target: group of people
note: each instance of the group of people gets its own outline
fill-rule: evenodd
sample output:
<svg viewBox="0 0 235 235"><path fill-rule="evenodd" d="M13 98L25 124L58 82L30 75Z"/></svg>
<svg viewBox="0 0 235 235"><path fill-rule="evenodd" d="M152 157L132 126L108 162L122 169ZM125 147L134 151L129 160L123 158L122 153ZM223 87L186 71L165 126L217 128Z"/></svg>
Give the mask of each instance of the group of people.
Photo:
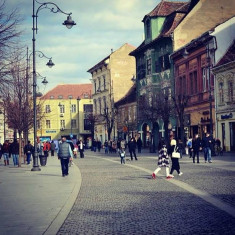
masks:
<svg viewBox="0 0 235 235"><path fill-rule="evenodd" d="M166 179L170 179L174 177L173 173L175 169L176 170L179 176L183 174L180 170L180 168L179 159L181 155L180 152L179 143L174 139L174 135L172 133L170 136L170 143L167 144L164 139L160 140L158 148L159 153L158 162L158 166L152 174L152 178L154 179L156 178L156 174L160 171L162 167L166 167ZM213 139L210 133L206 133L204 137L201 140L198 134L195 135L193 139L189 138L186 144L188 148L189 153L193 160L193 163L195 163L195 158L197 161L197 163L200 163L199 158L199 154L202 149L204 154L205 163L207 162L212 163L211 152L211 151L213 147ZM179 153L179 157L175 157L173 153L173 152L177 152ZM170 158L172 163L171 167L171 171L170 168Z"/></svg>
<svg viewBox="0 0 235 235"><path fill-rule="evenodd" d="M5 140L3 144L0 144L0 160L3 156L4 162L5 167L11 163L9 161L12 156L14 166L19 166L19 158L20 148L19 143L17 139L14 139L13 142L8 141L10 140ZM24 156L24 163L30 164L31 156L32 153L33 155L34 149L32 145L31 144L29 140L28 143L24 146L23 150Z"/></svg>
<svg viewBox="0 0 235 235"><path fill-rule="evenodd" d="M138 148L138 153L141 153L142 142L139 136L137 139L133 137L130 137L128 142L127 142L123 139L120 141L118 141L118 145L117 146L118 152L121 160L121 164L124 163L125 165L126 149L128 148L131 160L133 160L135 157L135 160L138 160L136 153L136 148Z"/></svg>
<svg viewBox="0 0 235 235"><path fill-rule="evenodd" d="M0 144L0 160L3 156L4 161L4 165L6 166L10 164L9 161L9 160L12 156L14 166L18 166L19 164L19 144L17 140L15 140L11 143L7 140L2 144Z"/></svg>
<svg viewBox="0 0 235 235"><path fill-rule="evenodd" d="M201 139L197 133L194 137L195 138L189 137L189 138L186 144L188 149L189 156L193 159L193 163L195 163L195 158L197 158L197 163L201 163L199 161L199 154L202 149L204 154L205 164L208 160L209 163L212 163L212 151L214 148L214 141L212 136L207 132L203 138Z"/></svg>
<svg viewBox="0 0 235 235"><path fill-rule="evenodd" d="M173 172L176 170L179 176L180 176L184 173L180 171L180 168L179 160L178 156L177 158L173 156L173 152L179 152L179 148L177 147L177 143L175 139L173 134L171 134L170 137L170 142L167 144L164 139L161 139L159 142L158 149L159 153L158 162L158 166L152 174L152 178L154 179L156 178L156 174L163 168L161 167L165 167L166 171L166 178L169 179L173 178L174 177ZM171 166L171 171L170 168L170 157L172 165Z"/></svg>

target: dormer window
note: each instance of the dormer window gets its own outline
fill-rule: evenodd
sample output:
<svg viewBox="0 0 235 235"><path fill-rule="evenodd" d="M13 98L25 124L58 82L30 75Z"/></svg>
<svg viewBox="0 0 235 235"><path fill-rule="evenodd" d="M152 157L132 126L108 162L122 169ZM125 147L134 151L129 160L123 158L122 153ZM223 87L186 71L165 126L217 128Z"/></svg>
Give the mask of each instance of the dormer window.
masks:
<svg viewBox="0 0 235 235"><path fill-rule="evenodd" d="M58 99L63 99L63 97L64 96L60 95L59 94Z"/></svg>
<svg viewBox="0 0 235 235"><path fill-rule="evenodd" d="M146 38L149 39L151 38L151 23L150 19L147 19L146 22Z"/></svg>

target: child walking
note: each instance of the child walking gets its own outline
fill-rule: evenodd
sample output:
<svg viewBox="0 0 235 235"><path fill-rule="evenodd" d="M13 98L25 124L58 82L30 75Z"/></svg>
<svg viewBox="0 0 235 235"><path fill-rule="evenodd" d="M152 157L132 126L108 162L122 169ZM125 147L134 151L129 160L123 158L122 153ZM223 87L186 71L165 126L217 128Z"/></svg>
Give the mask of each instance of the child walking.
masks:
<svg viewBox="0 0 235 235"><path fill-rule="evenodd" d="M162 140L160 140L158 147L159 155L158 162L158 166L156 170L152 173L152 178L154 179L156 178L156 174L160 171L162 167L165 167L166 169L166 176L168 179L169 173L169 156L167 152L167 147L165 142L163 138Z"/></svg>
<svg viewBox="0 0 235 235"><path fill-rule="evenodd" d="M119 155L121 160L121 164L124 163L125 165L125 157L126 153L125 155L125 149L121 148L119 152Z"/></svg>

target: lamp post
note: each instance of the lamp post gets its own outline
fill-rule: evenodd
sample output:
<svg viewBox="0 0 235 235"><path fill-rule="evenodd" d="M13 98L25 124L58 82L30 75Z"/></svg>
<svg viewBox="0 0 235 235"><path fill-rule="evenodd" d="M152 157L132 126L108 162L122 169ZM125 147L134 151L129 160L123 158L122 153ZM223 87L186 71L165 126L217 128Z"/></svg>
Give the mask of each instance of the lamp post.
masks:
<svg viewBox="0 0 235 235"><path fill-rule="evenodd" d="M80 101L81 99L78 95L77 99L78 107L78 132L80 138L80 122L79 109Z"/></svg>
<svg viewBox="0 0 235 235"><path fill-rule="evenodd" d="M70 99L70 134L71 140L73 138L72 129L72 106L71 101L72 97L68 98Z"/></svg>
<svg viewBox="0 0 235 235"><path fill-rule="evenodd" d="M208 76L209 92L209 102L210 118L210 135L213 136L213 126L212 111L212 96L211 81L211 72L210 74L211 66L211 59L209 53L209 44L207 47L207 56L206 60L207 59L208 72Z"/></svg>
<svg viewBox="0 0 235 235"><path fill-rule="evenodd" d="M37 32L37 20L39 11L43 9L49 9L53 13L57 13L59 12L64 14L68 16L66 21L65 19L63 25L70 29L73 26L77 24L72 20L71 15L73 13L66 13L60 9L57 5L51 2L49 2L41 3L36 0L33 0L33 16L32 14L33 20L33 29L32 27L33 33L32 43L33 49L33 102L34 122L34 147L33 162L33 166L32 171L40 171L40 169L38 163L37 141L37 120L36 99L36 89L37 85L36 68L36 55L35 42L36 40L35 35ZM35 2L39 4L39 6L35 12Z"/></svg>

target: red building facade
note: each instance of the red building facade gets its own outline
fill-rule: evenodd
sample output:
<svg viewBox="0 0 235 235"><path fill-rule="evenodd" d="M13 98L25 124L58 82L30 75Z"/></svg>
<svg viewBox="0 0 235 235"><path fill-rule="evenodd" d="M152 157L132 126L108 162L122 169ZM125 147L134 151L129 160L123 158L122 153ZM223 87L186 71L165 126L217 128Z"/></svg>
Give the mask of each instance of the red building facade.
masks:
<svg viewBox="0 0 235 235"><path fill-rule="evenodd" d="M213 38L208 32L191 42L171 55L174 65L175 91L176 98L179 95L184 95L187 100L184 111L184 128L186 136L193 136L198 133L201 137L206 132L214 133L214 121L215 123L214 114L214 78L211 69L213 65L215 47Z"/></svg>

